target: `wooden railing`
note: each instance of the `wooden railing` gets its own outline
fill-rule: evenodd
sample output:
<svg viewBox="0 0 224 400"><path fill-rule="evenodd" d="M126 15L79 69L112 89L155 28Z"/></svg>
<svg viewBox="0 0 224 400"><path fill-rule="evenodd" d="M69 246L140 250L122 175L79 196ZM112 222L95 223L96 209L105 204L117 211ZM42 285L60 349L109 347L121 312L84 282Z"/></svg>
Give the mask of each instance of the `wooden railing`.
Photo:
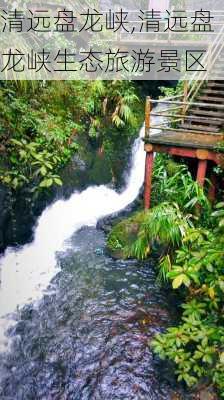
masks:
<svg viewBox="0 0 224 400"><path fill-rule="evenodd" d="M160 27L160 31L156 32L150 31L146 32L138 30L138 26L143 22L138 17L140 10L128 10L129 21L128 21L130 26L134 26L135 28L134 34L130 34L124 28L121 32L120 29L117 34L117 41L129 41L133 43L135 42L134 37L137 33L138 37L138 43L143 37L151 43L161 42L161 40L177 43L182 40L194 42L196 46L200 41L205 41L209 45L219 33L223 26L224 16L224 10L211 10L211 15L214 20L211 19L212 30L203 32L204 34L198 35L194 38L192 38L193 32L190 30L185 31L165 30L167 26L167 17L168 15L166 11L160 13L159 23ZM184 11L183 12L187 18L191 18L194 14L195 10L190 10ZM173 6L170 12L171 16L175 9ZM143 10L143 13L149 12L150 10Z"/></svg>
<svg viewBox="0 0 224 400"><path fill-rule="evenodd" d="M215 18L211 22L214 32L211 31L205 32L199 36L197 35L193 41L197 45L204 39L207 44L207 51L202 60L202 64L205 70L201 71L200 65L193 75L188 83L187 91L184 88L183 98L186 103L185 112L189 108L191 103L194 101L202 86L209 78L215 64L219 58L224 48L224 10L211 10L211 16ZM145 37L149 43L160 43L162 39L168 43L174 42L177 43L184 39L187 40L193 37L191 31L177 33L176 31L163 32L137 32L137 43L141 42L141 38ZM117 41L129 41L135 43L134 36L124 31L122 32L118 32ZM135 18L138 13L139 15L139 10L128 10L129 15L133 15L132 20L129 22L134 25L140 24L140 20ZM160 26L166 25L166 20L167 12L161 12ZM190 10L186 10L186 16L192 15L194 11ZM183 81L187 79L187 77L183 77ZM148 10L144 10L145 13ZM223 80L224 78L224 72L223 74ZM173 9L171 11L172 14Z"/></svg>
<svg viewBox="0 0 224 400"><path fill-rule="evenodd" d="M178 125L183 122L191 122L195 121L200 122L208 122L208 117L190 115L186 113L186 108L193 106L200 107L201 109L205 108L206 110L215 108L219 110L224 112L224 104L215 104L195 102L191 102L183 101L184 94L175 96L159 100L154 100L147 96L146 102L145 117L145 138L147 138L153 134L153 130L158 130L162 132L164 131L169 132L180 132L184 133L185 129ZM223 132L214 132L210 131L208 132L195 129L187 129L187 133L200 134L205 134L223 136ZM153 125L152 122L152 117L160 117L164 122ZM215 121L218 121L224 124L224 118L215 118Z"/></svg>
<svg viewBox="0 0 224 400"><path fill-rule="evenodd" d="M197 106L201 108L211 109L214 108L214 104L194 102L204 83L208 81L215 65L224 51L224 10L214 10L211 12L217 20L215 24L217 28L214 33L214 38L209 42L208 49L201 63L204 67L203 71L200 70L200 66L195 72L190 80L188 81L186 76L182 78L184 82L182 94L168 98L157 100L153 100L148 97L146 101L146 137L150 135L150 130L156 129L169 131L184 132L180 127L174 128L173 125L186 121L208 121L208 117L189 115L188 112L191 106ZM151 125L151 116L164 117L164 122L155 126ZM224 104L215 104L215 108L224 111ZM194 129L192 130L187 129L189 133L202 133L202 131ZM216 121L219 121L224 123L224 119L220 118L216 118ZM212 132L208 134L223 135L222 133ZM154 112L153 105L158 105L158 106ZM224 67L223 70L223 78L219 78L224 80Z"/></svg>
<svg viewBox="0 0 224 400"><path fill-rule="evenodd" d="M209 46L208 51L205 55L202 61L202 65L204 66L204 71L196 70L194 74L188 84L189 89L185 93L185 99L189 104L186 109L187 110L196 97L200 90L203 84L208 81L211 75L210 75L223 50L224 50L224 19L222 14L220 14L221 21L221 28L210 45ZM224 78L224 70L223 72L223 80Z"/></svg>

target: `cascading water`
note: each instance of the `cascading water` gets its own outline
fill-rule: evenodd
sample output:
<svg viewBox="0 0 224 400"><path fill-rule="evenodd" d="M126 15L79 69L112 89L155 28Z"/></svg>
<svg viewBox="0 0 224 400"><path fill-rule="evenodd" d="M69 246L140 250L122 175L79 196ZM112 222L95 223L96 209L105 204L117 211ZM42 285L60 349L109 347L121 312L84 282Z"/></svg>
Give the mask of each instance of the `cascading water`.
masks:
<svg viewBox="0 0 224 400"><path fill-rule="evenodd" d="M0 399L29 400L173 400L175 385L166 366L162 366L155 360L148 344L154 334L170 323L172 307L169 296L156 285L156 276L152 260L142 263L135 260L112 260L105 252L105 235L102 230L96 228L97 221L103 217L123 209L137 197L144 179L144 152L141 137L144 133L143 127L139 138L134 142L131 168L127 181L126 189L120 194L105 186L91 187L80 193L74 193L69 200L56 202L44 211L38 222L35 232L34 241L30 244L18 249L9 248L1 259L0 328L3 342L0 352ZM9 325L10 345L6 351L4 334Z"/></svg>
<svg viewBox="0 0 224 400"><path fill-rule="evenodd" d="M0 300L0 339L5 328L8 324L3 318L25 304L39 299L51 280L58 270L56 266L56 252L60 251L66 247L66 242L74 232L78 230L83 226L95 226L97 222L100 218L123 209L135 200L143 183L144 173L144 154L143 143L141 138L144 134L144 126L140 132L140 137L134 142L131 170L127 182L126 189L120 194L113 190L105 186L91 187L80 193L75 192L70 199L65 201L61 200L58 201L44 211L38 221L33 242L19 249L15 249L9 248L0 261L1 279Z"/></svg>

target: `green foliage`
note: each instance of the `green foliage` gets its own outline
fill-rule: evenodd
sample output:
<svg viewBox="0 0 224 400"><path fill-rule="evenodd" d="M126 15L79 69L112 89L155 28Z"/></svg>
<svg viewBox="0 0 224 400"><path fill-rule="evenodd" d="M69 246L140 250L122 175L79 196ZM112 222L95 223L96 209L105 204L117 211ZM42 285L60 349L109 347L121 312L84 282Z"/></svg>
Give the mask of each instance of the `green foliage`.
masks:
<svg viewBox="0 0 224 400"><path fill-rule="evenodd" d="M219 203L211 217L215 227L211 230L207 230L200 228L194 229L190 228L181 245L176 252L170 269L167 273L167 277L172 283L173 289L185 288L186 293L186 303L182 305L184 311L179 325L175 328L169 328L166 333L157 335L152 342L152 346L155 352L159 354L162 359L166 358L173 362L179 381L184 380L189 387L204 380L214 384L219 390L221 398L224 398L224 320L223 316L224 300L224 223L224 203Z"/></svg>
<svg viewBox="0 0 224 400"><path fill-rule="evenodd" d="M215 150L221 153L223 153L224 151L224 141L222 140L216 145L215 149L217 149Z"/></svg>
<svg viewBox="0 0 224 400"><path fill-rule="evenodd" d="M198 383L203 377L218 385L221 391L224 389L223 382L224 365L223 360L224 328L222 327L217 327L209 321L205 321L200 317L196 318L192 316L183 317L183 322L178 328L168 328L167 333L156 337L153 341L152 344L154 351L159 354L162 359L168 358L176 364L176 372L178 376L178 381L184 380L188 386L192 386ZM200 303L194 306L197 310L198 315L200 311ZM188 303L189 310L191 303Z"/></svg>
<svg viewBox="0 0 224 400"><path fill-rule="evenodd" d="M2 161L0 167L0 181L14 189L19 188L30 183L37 188L47 188L55 184L62 185L58 174L61 167L71 159L73 153L79 150L79 135L86 135L88 140L93 140L113 153L113 146L122 133L125 137L131 137L139 124L139 118L142 114L139 110L143 108L138 99L135 88L130 82L115 81L111 82L100 81L77 81L39 82L34 86L29 85L19 86L12 82L0 82L0 136L1 142L0 149Z"/></svg>
<svg viewBox="0 0 224 400"><path fill-rule="evenodd" d="M161 253L159 275L159 280L167 281L167 273L171 270L171 266L175 249L182 245L189 230L199 223L206 221L206 225L208 217L211 213L211 207L203 190L193 179L190 173L185 165L177 164L170 159L162 155L157 155L155 162L152 193L154 193L153 204L160 203L145 213L144 221L140 228L137 239L132 245L126 248L126 252L128 256L143 259L147 258L151 251L153 243L158 243L161 247ZM175 281L175 285L182 280L187 284L189 279L183 274ZM201 211L199 219L198 212L198 206Z"/></svg>
<svg viewBox="0 0 224 400"><path fill-rule="evenodd" d="M133 244L126 247L126 255L140 259L145 259L150 255L155 244L160 245L161 252L158 277L160 281L172 285L173 290L180 290L186 301L182 305L182 316L178 326L169 328L165 333L156 335L151 344L155 352L163 359L167 359L173 363L179 381L183 381L189 386L194 386L200 383L213 384L219 391L221 398L224 398L224 319L223 315L224 305L224 202L218 203L213 211L202 188L196 184L186 166L177 164L167 156L156 156L153 180L153 208L145 213Z"/></svg>
<svg viewBox="0 0 224 400"><path fill-rule="evenodd" d="M161 95L162 98L167 97L172 97L178 95L182 95L184 86L184 81L179 81L177 85L173 87L160 87Z"/></svg>
<svg viewBox="0 0 224 400"><path fill-rule="evenodd" d="M152 243L156 242L162 245L166 254L181 244L183 239L185 236L190 223L190 216L184 217L176 203L171 203L164 202L145 213L145 217L138 234L137 240L131 247L127 249L128 255L140 259L145 259L149 255Z"/></svg>
<svg viewBox="0 0 224 400"><path fill-rule="evenodd" d="M218 225L220 229L223 228L224 228L224 202L223 202L216 204L216 212L215 210L212 214L212 218L213 217L218 221Z"/></svg>
<svg viewBox="0 0 224 400"><path fill-rule="evenodd" d="M6 172L3 170L0 177L3 183L10 185L12 188L16 189L20 187L25 183L29 183L30 180L38 180L40 188L48 188L54 184L62 186L62 182L59 176L54 174L54 170L60 160L59 156L55 155L44 149L43 150L41 145L35 142L27 142L24 138L20 141L15 139L11 139L11 144L12 146L10 160L12 166L11 170Z"/></svg>
<svg viewBox="0 0 224 400"><path fill-rule="evenodd" d="M194 180L186 165L176 163L169 158L160 154L156 156L153 180L153 189L152 193L154 193L153 200L154 204L161 201L177 202L180 209L184 212L195 213L195 205L199 205L203 210L204 215L207 216L211 211L211 207L202 187L199 186Z"/></svg>

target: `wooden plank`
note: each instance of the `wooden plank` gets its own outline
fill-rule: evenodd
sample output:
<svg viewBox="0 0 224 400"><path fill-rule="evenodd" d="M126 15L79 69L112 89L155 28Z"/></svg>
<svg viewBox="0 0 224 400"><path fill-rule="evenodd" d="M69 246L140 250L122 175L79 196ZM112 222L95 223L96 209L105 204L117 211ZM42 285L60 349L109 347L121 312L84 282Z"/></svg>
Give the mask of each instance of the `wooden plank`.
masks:
<svg viewBox="0 0 224 400"><path fill-rule="evenodd" d="M193 148L182 147L178 147L166 145L153 144L153 151L157 153L165 153L169 154L173 156L177 156L198 159L197 154L197 149ZM212 151L208 151L207 156L207 160L208 160L212 161L218 165L219 165L224 168L224 154L219 154Z"/></svg>
<svg viewBox="0 0 224 400"><path fill-rule="evenodd" d="M210 96L206 96L206 95L204 96L199 96L199 100L202 101L207 101L211 103L212 102L218 102L223 103L223 99L224 101L223 97L219 97L215 96L214 97ZM204 106L208 106L208 104L204 104ZM218 104L215 105L218 106Z"/></svg>
<svg viewBox="0 0 224 400"><path fill-rule="evenodd" d="M162 117L164 115L164 113L169 112L180 110L181 110L182 106L181 105L177 107L169 107L165 109L161 110L160 111Z"/></svg>
<svg viewBox="0 0 224 400"><path fill-rule="evenodd" d="M224 124L224 117L223 119L219 118L212 118L196 116L189 115L185 115L184 118L184 120L196 121L201 122L205 122L211 125L220 125ZM166 114L158 112L155 112L151 113L151 116L157 116L171 118L181 118L183 117L182 114ZM205 115L207 115L207 113L205 110ZM222 115L224 116L224 112ZM200 113L200 112L201 111L197 112ZM192 113L192 110L191 111Z"/></svg>
<svg viewBox="0 0 224 400"><path fill-rule="evenodd" d="M157 144L174 146L190 148L203 149L208 149L212 150L217 147L221 140L222 140L223 136L211 135L205 135L201 133L194 134L183 132L182 133L178 132L168 132L164 131L166 132L156 134L152 134L149 139L146 140L145 143L152 144Z"/></svg>
<svg viewBox="0 0 224 400"><path fill-rule="evenodd" d="M223 88L220 88L220 90L207 89L203 89L202 92L204 94L211 95L209 94L217 95L215 94L220 95L224 96L224 93Z"/></svg>
<svg viewBox="0 0 224 400"><path fill-rule="evenodd" d="M224 86L224 82L222 81L218 82L208 82L207 87L211 88L215 87L213 88L222 88L223 90Z"/></svg>
<svg viewBox="0 0 224 400"><path fill-rule="evenodd" d="M144 202L145 210L147 210L150 208L151 204L151 197L152 183L153 165L154 160L154 156L153 152L147 152L146 156L145 169L145 180L144 189L145 187L144 194Z"/></svg>
<svg viewBox="0 0 224 400"><path fill-rule="evenodd" d="M213 132L216 133L220 131L215 127L214 126L212 127L205 125L197 125L193 123L191 124L185 124L185 123L180 125L180 128L185 130L186 129L192 132L193 131L198 132L196 131L208 132L212 134Z"/></svg>
<svg viewBox="0 0 224 400"><path fill-rule="evenodd" d="M223 135L223 133L218 131L208 132L207 133L205 129L203 132L200 130L184 130L180 128L171 128L167 126L161 125L157 125L155 126L151 126L150 129L159 130L164 131L177 133L184 134L199 134L222 137Z"/></svg>
<svg viewBox="0 0 224 400"><path fill-rule="evenodd" d="M223 122L224 122L224 118L222 119L216 118L219 117L224 117L224 112L216 111L205 110L197 109L195 109L193 108L188 111L195 115L204 115L208 116L212 122L214 118Z"/></svg>

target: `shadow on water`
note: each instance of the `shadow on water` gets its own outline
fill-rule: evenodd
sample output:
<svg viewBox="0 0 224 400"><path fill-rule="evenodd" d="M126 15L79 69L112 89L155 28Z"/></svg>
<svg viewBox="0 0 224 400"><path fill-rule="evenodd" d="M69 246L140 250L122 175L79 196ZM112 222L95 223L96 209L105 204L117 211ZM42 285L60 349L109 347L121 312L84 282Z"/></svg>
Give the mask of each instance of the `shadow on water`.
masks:
<svg viewBox="0 0 224 400"><path fill-rule="evenodd" d="M38 304L24 307L19 315L17 324L11 329L9 334L13 338L11 352L0 355L0 399L21 400L51 400L129 400L133 399L154 400L171 399L174 385L167 370L161 370L161 365L154 358L148 344L153 335L169 324L172 318L170 311L170 303L165 293L156 285L153 261L144 264L133 260L125 261L116 261L107 256L105 250L105 234L100 230L87 227L72 235L70 248L65 252L57 255L61 270L53 280L49 291Z"/></svg>

